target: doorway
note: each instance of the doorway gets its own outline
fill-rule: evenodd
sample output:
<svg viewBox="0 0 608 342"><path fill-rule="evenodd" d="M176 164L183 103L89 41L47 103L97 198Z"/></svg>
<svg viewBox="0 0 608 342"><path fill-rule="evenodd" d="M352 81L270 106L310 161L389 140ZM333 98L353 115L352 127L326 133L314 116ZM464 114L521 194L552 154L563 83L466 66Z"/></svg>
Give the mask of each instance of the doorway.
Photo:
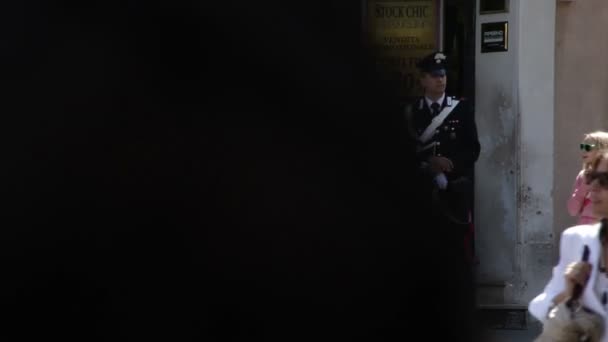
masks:
<svg viewBox="0 0 608 342"><path fill-rule="evenodd" d="M449 57L451 61L448 72L449 79L446 92L450 95L458 97L464 97L471 103L475 103L475 23L476 13L474 1L460 0L444 0L443 11L443 50Z"/></svg>

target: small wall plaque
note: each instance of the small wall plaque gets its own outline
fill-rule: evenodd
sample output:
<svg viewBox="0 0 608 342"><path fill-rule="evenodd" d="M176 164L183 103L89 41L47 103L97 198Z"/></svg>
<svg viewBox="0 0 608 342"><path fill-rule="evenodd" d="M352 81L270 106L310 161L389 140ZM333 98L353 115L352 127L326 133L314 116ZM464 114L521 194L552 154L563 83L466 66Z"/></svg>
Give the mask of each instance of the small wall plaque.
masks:
<svg viewBox="0 0 608 342"><path fill-rule="evenodd" d="M501 52L508 51L508 22L501 22L485 23L481 24L481 53L494 52Z"/></svg>

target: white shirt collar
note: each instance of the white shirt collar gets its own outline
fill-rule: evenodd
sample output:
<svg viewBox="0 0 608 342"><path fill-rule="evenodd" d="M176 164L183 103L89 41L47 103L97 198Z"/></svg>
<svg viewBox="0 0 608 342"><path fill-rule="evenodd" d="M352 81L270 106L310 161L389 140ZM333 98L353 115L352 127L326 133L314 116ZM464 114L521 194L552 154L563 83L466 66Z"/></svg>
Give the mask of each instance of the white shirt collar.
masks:
<svg viewBox="0 0 608 342"><path fill-rule="evenodd" d="M445 92L436 102L441 106L442 106L445 98ZM429 108L431 108L431 104L435 101L433 101L429 98L425 96L424 98L426 103Z"/></svg>

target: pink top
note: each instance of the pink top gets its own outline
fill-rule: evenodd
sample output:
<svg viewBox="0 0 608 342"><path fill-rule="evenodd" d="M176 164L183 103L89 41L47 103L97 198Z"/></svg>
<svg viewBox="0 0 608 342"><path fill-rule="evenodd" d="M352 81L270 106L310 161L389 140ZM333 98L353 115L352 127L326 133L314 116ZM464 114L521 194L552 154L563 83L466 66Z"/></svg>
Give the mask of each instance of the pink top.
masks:
<svg viewBox="0 0 608 342"><path fill-rule="evenodd" d="M584 178L584 171L581 169L575 180L572 196L569 199L567 205L568 211L571 216L579 216L578 224L589 224L597 222L597 218L593 215L588 196L589 190L589 185L586 184Z"/></svg>

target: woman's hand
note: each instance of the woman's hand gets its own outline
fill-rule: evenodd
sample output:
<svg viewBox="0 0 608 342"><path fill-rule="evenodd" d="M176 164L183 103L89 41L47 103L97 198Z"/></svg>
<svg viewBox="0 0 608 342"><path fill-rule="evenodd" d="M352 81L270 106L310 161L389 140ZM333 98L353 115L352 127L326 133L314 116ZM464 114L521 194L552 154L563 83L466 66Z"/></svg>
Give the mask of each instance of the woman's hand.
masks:
<svg viewBox="0 0 608 342"><path fill-rule="evenodd" d="M590 276L592 270L592 266L589 262L580 261L578 262L574 262L568 265L564 274L566 282L566 289L556 296L553 300L554 304L558 304L562 302L573 295L574 289L577 284L584 288Z"/></svg>

